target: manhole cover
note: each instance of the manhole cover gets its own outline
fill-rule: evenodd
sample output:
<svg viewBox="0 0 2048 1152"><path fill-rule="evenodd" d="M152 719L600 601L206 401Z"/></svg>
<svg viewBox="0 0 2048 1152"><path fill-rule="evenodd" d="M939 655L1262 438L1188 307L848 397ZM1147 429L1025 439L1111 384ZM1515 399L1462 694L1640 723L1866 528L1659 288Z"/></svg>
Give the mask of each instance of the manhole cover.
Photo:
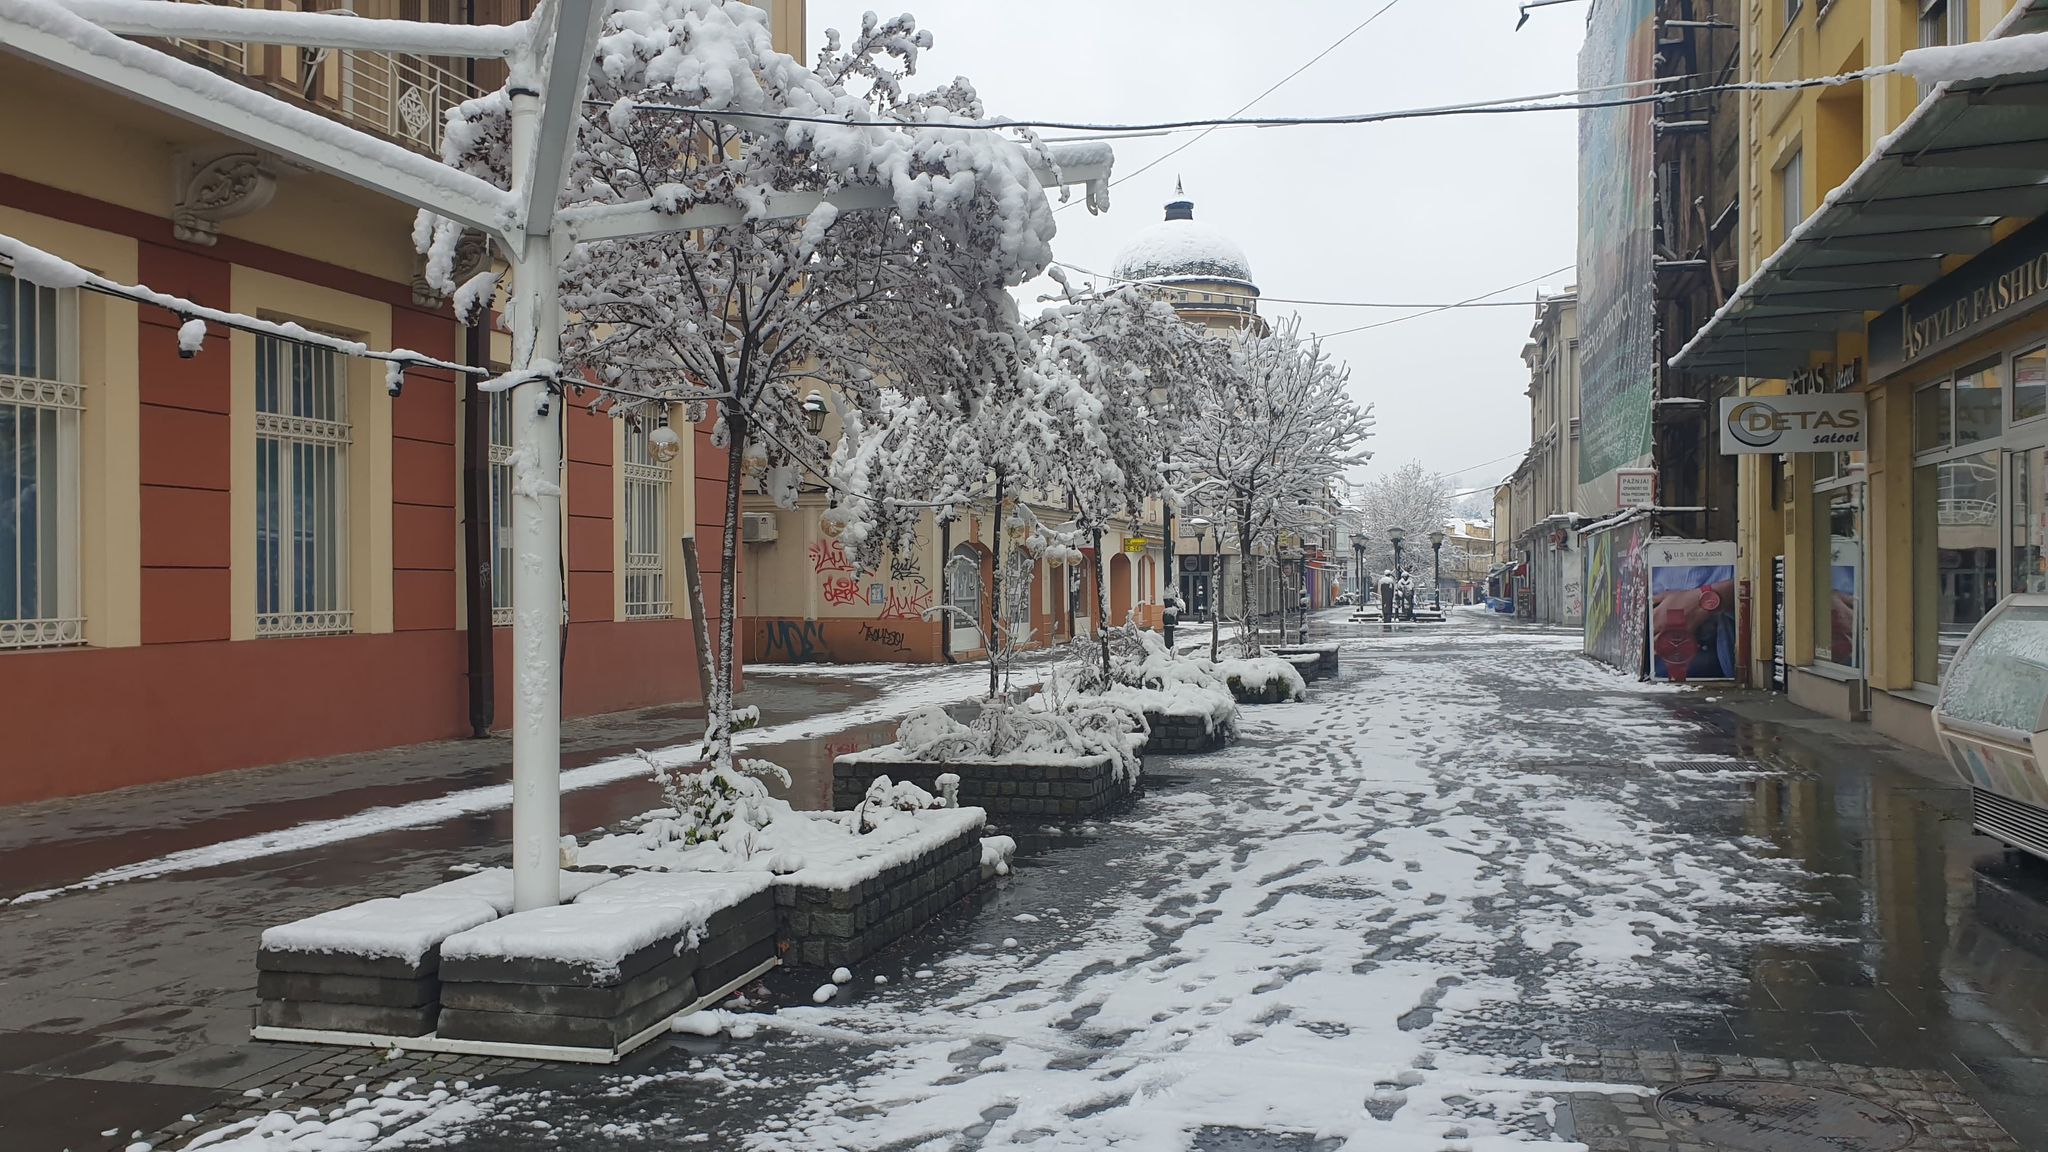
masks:
<svg viewBox="0 0 2048 1152"><path fill-rule="evenodd" d="M1839 1091L1780 1081L1726 1079L1697 1082L1669 1089L1658 1097L1658 1111L1670 1125L1692 1130L1701 1141L1739 1152L1887 1152L1905 1147L1916 1134L1909 1118L1881 1104Z"/></svg>

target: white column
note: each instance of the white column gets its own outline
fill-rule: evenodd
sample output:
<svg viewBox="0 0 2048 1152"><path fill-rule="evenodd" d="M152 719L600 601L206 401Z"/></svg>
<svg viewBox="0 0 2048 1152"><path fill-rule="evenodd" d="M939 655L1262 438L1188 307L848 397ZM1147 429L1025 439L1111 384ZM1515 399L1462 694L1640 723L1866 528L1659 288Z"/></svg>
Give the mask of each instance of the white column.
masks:
<svg viewBox="0 0 2048 1152"><path fill-rule="evenodd" d="M545 381L523 382L513 391L511 405L521 466L516 473L512 528L516 572L513 587L513 856L515 912L559 904L560 812L559 808L562 584L560 502L561 460L561 398L552 396ZM561 331L558 274L550 234L521 237L522 248L511 261L514 281L514 367L524 369L558 360ZM538 93L518 92L512 96L512 171L530 172L539 106Z"/></svg>

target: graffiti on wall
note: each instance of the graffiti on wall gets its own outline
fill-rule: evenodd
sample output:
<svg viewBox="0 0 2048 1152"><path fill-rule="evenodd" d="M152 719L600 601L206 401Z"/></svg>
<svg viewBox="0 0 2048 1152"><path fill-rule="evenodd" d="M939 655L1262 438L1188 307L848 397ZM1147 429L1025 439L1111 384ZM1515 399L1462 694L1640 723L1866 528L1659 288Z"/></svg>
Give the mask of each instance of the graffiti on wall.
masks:
<svg viewBox="0 0 2048 1152"><path fill-rule="evenodd" d="M861 634L863 641L898 652L908 654L909 650L905 635L901 630L864 623L861 628Z"/></svg>
<svg viewBox="0 0 2048 1152"><path fill-rule="evenodd" d="M921 619L933 608L934 594L928 587L920 585L912 588L890 588L879 619Z"/></svg>
<svg viewBox="0 0 2048 1152"><path fill-rule="evenodd" d="M757 622L763 630L762 659L769 662L787 662L796 663L828 661L832 658L823 623L817 621L788 619L771 619Z"/></svg>
<svg viewBox="0 0 2048 1152"><path fill-rule="evenodd" d="M856 576L844 575L827 575L823 583L822 593L826 603L841 606L861 603L864 599L860 581Z"/></svg>
<svg viewBox="0 0 2048 1152"><path fill-rule="evenodd" d="M814 573L854 573L855 569L849 560L842 546L836 541L827 539L812 543L806 551L814 569Z"/></svg>

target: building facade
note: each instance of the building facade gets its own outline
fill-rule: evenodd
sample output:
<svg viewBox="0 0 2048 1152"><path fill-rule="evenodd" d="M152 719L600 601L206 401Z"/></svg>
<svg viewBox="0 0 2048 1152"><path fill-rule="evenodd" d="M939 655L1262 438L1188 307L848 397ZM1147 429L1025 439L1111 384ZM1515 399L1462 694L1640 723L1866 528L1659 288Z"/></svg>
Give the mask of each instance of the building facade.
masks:
<svg viewBox="0 0 2048 1152"><path fill-rule="evenodd" d="M1681 368L1739 378L1745 397L1766 406L1785 393L1855 413L1864 430L1861 449L1781 453L1741 448L1741 582L1751 590L1748 673L1755 684L1783 684L1797 702L1837 716L1867 719L1888 733L1932 747L1929 711L1956 645L2003 595L2048 589L2041 542L2048 466L2048 254L2037 102L2048 73L1927 87L1895 74L1842 86L1744 96L1742 157L1743 285L1679 354ZM1909 49L2048 30L2048 7L2031 0L1841 0L1743 13L1744 75L1761 79L1819 76L1896 60Z"/></svg>
<svg viewBox="0 0 2048 1152"><path fill-rule="evenodd" d="M1581 588L1583 569L1576 528L1586 518L1580 515L1578 482L1580 413L1579 363L1576 291L1539 294L1535 321L1522 356L1529 373L1530 448L1511 480L1516 495L1514 551L1517 563L1526 569L1525 594L1517 603L1517 610L1528 618L1554 624L1578 625L1583 615Z"/></svg>
<svg viewBox="0 0 2048 1152"><path fill-rule="evenodd" d="M1061 565L1002 546L1007 575L998 598L992 507L945 520L928 515L911 547L874 570L855 570L844 551L820 526L829 495L815 485L793 510L779 510L764 496L747 494L745 657L758 662L958 661L982 658L999 627L1021 648L1043 647L1090 634L1097 611L1091 563ZM1240 616L1238 543L1214 527L1197 526L1199 507L1170 523L1156 501L1134 522L1113 522L1101 543L1110 622L1161 627L1171 566L1185 622ZM1134 236L1112 266L1117 281L1156 286L1184 320L1219 332L1258 324L1257 288L1242 250L1218 230L1194 221L1194 204L1183 198L1166 205L1165 219ZM1304 588L1318 604L1335 598L1333 546L1327 531L1296 528L1285 559L1259 551L1251 574L1254 615L1293 610ZM1067 523L1073 512L1040 493L1031 511L1047 524Z"/></svg>
<svg viewBox="0 0 2048 1152"><path fill-rule="evenodd" d="M410 371L394 395L379 365L280 337L212 326L201 340L179 314L92 291L31 286L0 267L0 695L9 701L0 804L476 733L510 721L509 558L510 442L504 396L486 397L433 370ZM420 280L409 209L334 178L288 167L202 126L10 56L0 92L21 114L0 125L0 231L107 277L243 314L454 361L508 360L503 338L465 329ZM567 615L563 711L580 715L699 699L688 624L680 612L681 533L715 534L722 484L694 435L667 461L650 454L646 433L564 404ZM500 84L490 65L373 53L322 53L212 41L171 45L184 60L396 143L438 156L443 115L457 101ZM802 4L777 3L779 44L803 52ZM525 15L516 5L484 5L478 18L499 23ZM399 15L400 4L374 1L352 9L369 18ZM459 18L453 6L427 6L427 17Z"/></svg>

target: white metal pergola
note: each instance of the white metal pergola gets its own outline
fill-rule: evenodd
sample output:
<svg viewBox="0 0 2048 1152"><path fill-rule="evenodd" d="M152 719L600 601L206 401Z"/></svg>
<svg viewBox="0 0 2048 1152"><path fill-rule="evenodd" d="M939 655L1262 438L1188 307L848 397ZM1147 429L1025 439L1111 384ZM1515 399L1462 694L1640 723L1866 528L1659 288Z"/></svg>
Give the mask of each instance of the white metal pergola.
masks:
<svg viewBox="0 0 2048 1152"><path fill-rule="evenodd" d="M577 243L727 226L749 219L804 217L826 202L843 211L882 208L894 203L890 188L860 185L826 192L770 192L764 214L718 204L667 214L646 203L559 208L588 72L611 0L547 0L524 25L487 28L147 0L0 0L0 49L191 120L308 168L375 191L481 232L497 246L511 273L514 375L528 375L513 391L516 434L530 474L547 482L516 484L513 515L514 583L513 850L516 911L559 904L560 649L563 590L559 533L562 451L557 422L546 413L563 323L556 267ZM513 76L534 78L511 91L512 185L506 190L399 146L274 98L126 37L185 38L321 49L507 60ZM1089 145L1037 173L1045 186L1083 185L1092 210L1104 209L1112 159L1101 145Z"/></svg>

